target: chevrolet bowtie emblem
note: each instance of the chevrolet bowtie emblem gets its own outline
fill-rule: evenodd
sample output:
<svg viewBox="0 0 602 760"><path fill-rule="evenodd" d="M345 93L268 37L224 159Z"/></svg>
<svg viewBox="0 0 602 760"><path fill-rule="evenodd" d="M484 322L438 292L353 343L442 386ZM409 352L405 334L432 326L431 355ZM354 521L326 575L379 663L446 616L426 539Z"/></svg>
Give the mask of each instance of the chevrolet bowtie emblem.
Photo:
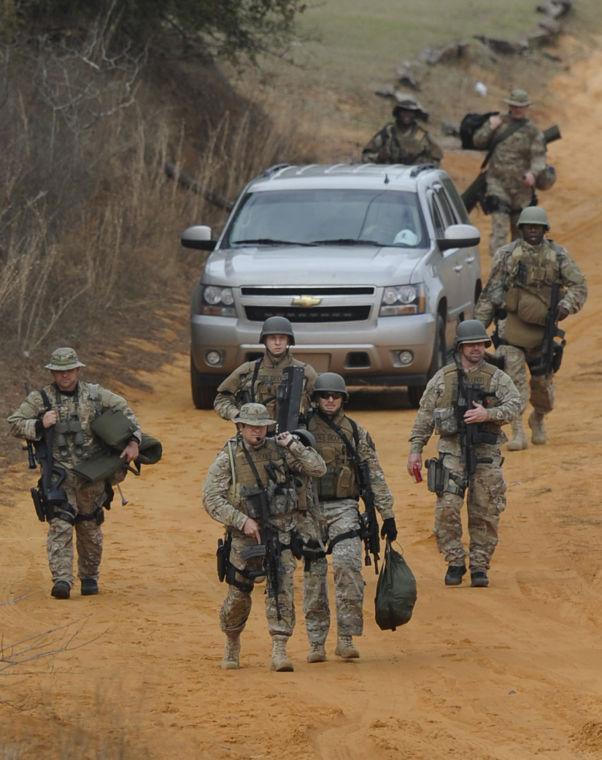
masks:
<svg viewBox="0 0 602 760"><path fill-rule="evenodd" d="M292 301L292 305L300 306L306 308L316 306L320 304L322 299L318 297L309 295L295 296Z"/></svg>

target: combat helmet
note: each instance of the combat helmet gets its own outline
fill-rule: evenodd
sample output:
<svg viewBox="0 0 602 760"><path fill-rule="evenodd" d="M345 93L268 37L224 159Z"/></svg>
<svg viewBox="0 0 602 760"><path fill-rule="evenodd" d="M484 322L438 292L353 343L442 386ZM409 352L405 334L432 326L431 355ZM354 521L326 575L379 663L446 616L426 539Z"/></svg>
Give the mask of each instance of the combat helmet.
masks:
<svg viewBox="0 0 602 760"><path fill-rule="evenodd" d="M428 113L424 110L420 104L412 95L396 93L395 98L396 102L392 111L392 115L396 118L398 111L403 110L415 112L416 117L424 120L428 120Z"/></svg>
<svg viewBox="0 0 602 760"><path fill-rule="evenodd" d="M522 107L531 105L528 93L524 89L516 88L510 92L509 97L504 99L504 102L512 106Z"/></svg>
<svg viewBox="0 0 602 760"><path fill-rule="evenodd" d="M262 404L252 402L248 402L241 407L237 416L233 421L237 423L254 426L268 426L276 424L276 421L270 418L267 408Z"/></svg>
<svg viewBox="0 0 602 760"><path fill-rule="evenodd" d="M549 225L547 214L544 208L539 206L528 206L522 210L517 223L517 227L527 224L544 226L548 231Z"/></svg>
<svg viewBox="0 0 602 760"><path fill-rule="evenodd" d="M52 352L49 363L44 368L54 371L66 371L85 366L86 365L79 361L76 351L72 348L68 347L61 347Z"/></svg>
<svg viewBox="0 0 602 760"><path fill-rule="evenodd" d="M349 396L344 379L340 374L332 372L326 372L319 375L316 380L313 392L313 396L321 392L334 392L343 394L344 400L347 401Z"/></svg>
<svg viewBox="0 0 602 760"><path fill-rule="evenodd" d="M480 343L484 342L487 346L491 345L491 340L488 335L484 326L479 320L473 319L461 322L458 326L455 339L455 348L459 348L461 344Z"/></svg>
<svg viewBox="0 0 602 760"><path fill-rule="evenodd" d="M267 318L264 322L261 331L259 341L265 344L265 337L269 335L281 334L289 337L289 345L295 345L295 340L292 326L290 321L285 317L276 315Z"/></svg>

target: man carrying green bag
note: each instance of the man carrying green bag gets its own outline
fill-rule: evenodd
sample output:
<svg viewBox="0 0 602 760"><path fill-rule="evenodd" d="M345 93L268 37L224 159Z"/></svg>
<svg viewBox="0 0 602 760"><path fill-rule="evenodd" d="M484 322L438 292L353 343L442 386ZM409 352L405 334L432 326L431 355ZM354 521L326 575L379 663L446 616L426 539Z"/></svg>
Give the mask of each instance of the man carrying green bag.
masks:
<svg viewBox="0 0 602 760"><path fill-rule="evenodd" d="M417 596L416 580L411 570L405 561L402 555L392 548L391 542L387 537L385 552L385 561L378 578L375 600L375 620L381 630L391 630L395 631L397 627L406 624L411 619Z"/></svg>

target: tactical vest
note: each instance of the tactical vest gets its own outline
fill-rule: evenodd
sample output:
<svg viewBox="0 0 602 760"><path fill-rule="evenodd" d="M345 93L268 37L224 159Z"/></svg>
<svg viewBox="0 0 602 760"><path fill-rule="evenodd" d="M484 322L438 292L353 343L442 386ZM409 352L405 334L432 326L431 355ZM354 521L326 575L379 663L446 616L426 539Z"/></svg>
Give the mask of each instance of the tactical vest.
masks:
<svg viewBox="0 0 602 760"><path fill-rule="evenodd" d="M544 335L544 327L551 300L551 286L559 281L559 272L560 268L557 249L551 241L544 240L536 252L531 246L525 247L522 241L518 241L511 252L507 263L509 287L506 293L504 307L507 313L503 334L505 342L525 348L535 348L540 345Z"/></svg>
<svg viewBox="0 0 602 760"><path fill-rule="evenodd" d="M62 394L54 384L47 386L43 389L50 403L50 408L56 411L58 415L58 420L54 427L55 436L54 441L55 457L61 462L73 460L77 461L81 459L93 449L97 448L91 429L91 423L100 412L101 408L98 385L80 382L74 394L70 395Z"/></svg>
<svg viewBox="0 0 602 760"><path fill-rule="evenodd" d="M438 400L433 413L434 417L435 433L443 437L458 434L457 408L458 392L458 369L455 364L450 364L443 368L444 389L442 395ZM497 368L483 361L480 366L466 374L466 382L479 387L485 394L490 393L492 380ZM499 423L492 421L477 424L480 430L497 434L501 431ZM485 397L482 403L485 408L499 407L499 402L494 395Z"/></svg>
<svg viewBox="0 0 602 760"><path fill-rule="evenodd" d="M306 366L289 356L274 366L268 366L263 358L254 363L251 373L245 379L242 403L253 402L265 405L271 418L277 419L277 390L282 381L284 370L290 366ZM304 394L302 398L301 411L303 411L304 399ZM306 378L304 378L304 391L306 384Z"/></svg>
<svg viewBox="0 0 602 760"><path fill-rule="evenodd" d="M308 422L308 429L316 438L316 449L325 461L327 468L327 473L317 481L318 493L321 501L351 498L357 500L359 496L355 464L350 458L348 450L340 436L323 421L318 414L312 414ZM333 420L334 424L339 427L353 448L357 449L356 435L352 424L347 416L339 414Z"/></svg>
<svg viewBox="0 0 602 760"><path fill-rule="evenodd" d="M246 449L255 466L262 484L267 491L270 504L270 514L274 516L287 514L298 508L295 480L279 447L273 438L266 438L264 444L257 449ZM257 480L244 452L242 439L231 439L226 445L225 449L233 466L232 481L228 494L228 501L245 514L255 519L259 517L247 497L249 493L256 492L259 486Z"/></svg>
<svg viewBox="0 0 602 760"><path fill-rule="evenodd" d="M416 124L414 129L404 134L399 132L394 122L385 128L386 138L386 145L391 163L411 164L415 162L416 158L424 151L425 145L426 131Z"/></svg>

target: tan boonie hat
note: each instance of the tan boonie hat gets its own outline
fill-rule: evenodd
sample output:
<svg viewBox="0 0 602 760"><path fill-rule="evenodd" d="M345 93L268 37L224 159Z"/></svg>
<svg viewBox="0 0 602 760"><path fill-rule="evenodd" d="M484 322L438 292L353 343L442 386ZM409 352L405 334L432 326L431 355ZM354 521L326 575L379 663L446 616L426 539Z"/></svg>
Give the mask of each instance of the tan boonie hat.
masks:
<svg viewBox="0 0 602 760"><path fill-rule="evenodd" d="M267 426L276 424L275 420L269 418L269 414L267 409L263 404L255 403L246 403L241 408L237 417L232 420L236 423L240 423L255 426Z"/></svg>
<svg viewBox="0 0 602 760"><path fill-rule="evenodd" d="M529 98L528 94L525 90L521 89L513 89L510 94L509 97L504 99L504 102L509 105L521 107L531 105L531 102Z"/></svg>
<svg viewBox="0 0 602 760"><path fill-rule="evenodd" d="M85 367L86 365L80 362L76 352L73 348L67 347L62 347L56 349L51 355L49 364L45 365L47 369L55 371L66 371L80 367Z"/></svg>

